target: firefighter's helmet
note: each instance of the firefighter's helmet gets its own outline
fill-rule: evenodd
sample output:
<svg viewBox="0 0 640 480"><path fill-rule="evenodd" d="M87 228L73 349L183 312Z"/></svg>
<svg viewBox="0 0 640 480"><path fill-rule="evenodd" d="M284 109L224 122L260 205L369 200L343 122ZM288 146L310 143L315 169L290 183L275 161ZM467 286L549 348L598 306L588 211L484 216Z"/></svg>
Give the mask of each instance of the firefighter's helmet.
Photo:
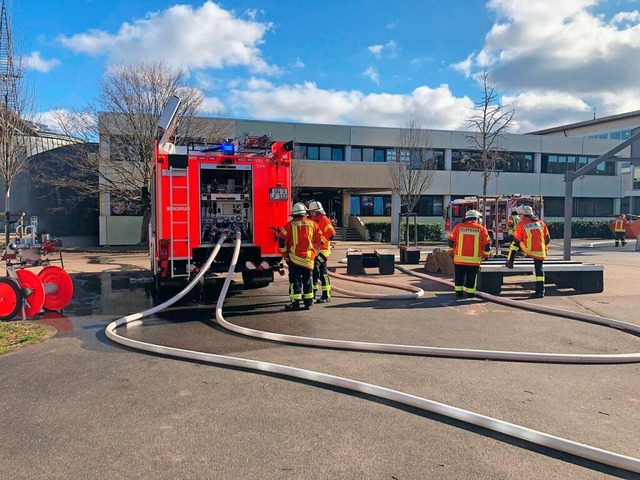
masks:
<svg viewBox="0 0 640 480"><path fill-rule="evenodd" d="M526 215L534 215L534 212L531 206L530 206L527 205L523 207L523 214Z"/></svg>
<svg viewBox="0 0 640 480"><path fill-rule="evenodd" d="M307 209L303 202L298 202L293 206L291 214L293 216L303 216L307 215Z"/></svg>
<svg viewBox="0 0 640 480"><path fill-rule="evenodd" d="M475 210L471 209L473 210L468 210L465 215L465 219L475 218L478 219L482 217L481 213L476 210Z"/></svg>
<svg viewBox="0 0 640 480"><path fill-rule="evenodd" d="M322 214L326 214L321 203L320 202L315 200L312 200L307 203L307 209L311 212L315 211L320 213Z"/></svg>
<svg viewBox="0 0 640 480"><path fill-rule="evenodd" d="M511 215L518 215L519 211L518 212L519 208L520 207L515 207L517 208L513 208L511 212Z"/></svg>
<svg viewBox="0 0 640 480"><path fill-rule="evenodd" d="M517 207L517 213L520 214L525 214L525 210L523 205Z"/></svg>

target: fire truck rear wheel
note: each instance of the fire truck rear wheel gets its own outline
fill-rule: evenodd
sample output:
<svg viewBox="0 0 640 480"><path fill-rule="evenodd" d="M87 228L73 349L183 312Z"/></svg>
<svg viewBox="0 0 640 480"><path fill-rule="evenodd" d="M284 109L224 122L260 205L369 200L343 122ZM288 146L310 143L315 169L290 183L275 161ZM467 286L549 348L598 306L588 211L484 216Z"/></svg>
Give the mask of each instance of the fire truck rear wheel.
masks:
<svg viewBox="0 0 640 480"><path fill-rule="evenodd" d="M266 276L258 276L252 272L243 272L242 277L245 288L250 289L267 287L273 280L273 274Z"/></svg>
<svg viewBox="0 0 640 480"><path fill-rule="evenodd" d="M8 320L14 317L21 310L23 302L23 295L21 290L15 282L8 278L0 278L0 320Z"/></svg>

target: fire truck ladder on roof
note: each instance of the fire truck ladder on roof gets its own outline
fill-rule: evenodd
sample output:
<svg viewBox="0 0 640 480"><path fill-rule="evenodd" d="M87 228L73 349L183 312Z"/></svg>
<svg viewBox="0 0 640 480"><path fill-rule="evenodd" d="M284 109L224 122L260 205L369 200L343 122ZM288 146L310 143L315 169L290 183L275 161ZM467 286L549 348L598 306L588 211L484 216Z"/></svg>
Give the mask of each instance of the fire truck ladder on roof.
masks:
<svg viewBox="0 0 640 480"><path fill-rule="evenodd" d="M169 215L171 242L170 270L172 278L181 277L187 277L190 275L189 266L191 262L190 223L190 216L188 203L175 203L175 192L184 190L185 202L188 202L189 196L189 185L186 168L179 168L169 167ZM184 273L175 273L174 266L174 261L177 256L176 251L176 246L182 244L186 245L186 251L187 267ZM184 216L187 220L176 220L176 212L181 212L180 217ZM174 183L174 179L181 179ZM180 237L175 236L179 233ZM184 179L184 184L181 183Z"/></svg>

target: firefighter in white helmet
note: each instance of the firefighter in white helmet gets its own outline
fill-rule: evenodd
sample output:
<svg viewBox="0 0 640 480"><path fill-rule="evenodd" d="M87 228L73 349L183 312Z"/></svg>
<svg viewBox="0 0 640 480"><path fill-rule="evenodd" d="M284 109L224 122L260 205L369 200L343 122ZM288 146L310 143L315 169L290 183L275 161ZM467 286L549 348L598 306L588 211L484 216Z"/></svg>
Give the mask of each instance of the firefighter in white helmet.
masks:
<svg viewBox="0 0 640 480"><path fill-rule="evenodd" d="M516 252L522 251L528 257L533 258L536 281L536 287L532 297L536 298L540 298L544 297L545 291L544 283L545 279L543 268L543 263L547 256L548 245L550 242L550 236L546 223L538 218L530 205L518 207L521 220L516 227L513 237L506 266L513 269Z"/></svg>
<svg viewBox="0 0 640 480"><path fill-rule="evenodd" d="M331 221L327 216L320 201L312 200L307 203L307 208L311 217L318 225L322 233L322 238L321 243L315 246L318 251L315 262L313 274L313 288L314 298L317 303L322 303L329 302L331 295L331 288L330 279L328 275L327 262L331 252L331 246L330 241L335 235L335 229ZM322 292L320 299L316 299L318 287L318 281L320 281Z"/></svg>
<svg viewBox="0 0 640 480"><path fill-rule="evenodd" d="M315 259L317 252L315 245L320 244L322 239L322 235L317 224L307 217L307 209L304 203L299 202L294 205L291 212L292 219L282 228L279 238L279 245L283 258L287 261L289 273L289 290L290 304L285 307L287 311L301 310L300 302L302 301L306 310L310 309L313 303L313 291L311 282Z"/></svg>
<svg viewBox="0 0 640 480"><path fill-rule="evenodd" d="M480 222L482 215L476 210L468 210L465 215L464 221L455 226L448 237L448 242L454 263L454 290L457 298L463 297L466 291L467 297L475 297L477 282L477 277L482 259L489 258L491 241L488 231Z"/></svg>

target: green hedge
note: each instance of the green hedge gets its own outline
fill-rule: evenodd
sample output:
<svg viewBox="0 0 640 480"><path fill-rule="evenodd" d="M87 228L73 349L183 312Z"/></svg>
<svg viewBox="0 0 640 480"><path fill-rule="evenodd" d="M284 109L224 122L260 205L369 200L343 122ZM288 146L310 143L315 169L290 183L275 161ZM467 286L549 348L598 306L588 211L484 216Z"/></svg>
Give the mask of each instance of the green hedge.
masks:
<svg viewBox="0 0 640 480"><path fill-rule="evenodd" d="M594 221L590 220L574 220L572 223L572 238L601 239L608 239L613 237L607 221L601 220ZM443 226L437 223L422 224L417 224L418 234L418 241L442 241L444 237ZM391 227L390 223L382 222L373 222L364 224L369 232L369 240L374 240L376 237L375 233L381 233L383 242L390 242L391 232ZM548 221L547 224L552 239L562 239L564 236L564 221ZM409 241L414 241L413 234L413 224L409 225ZM405 240L404 223L401 230L401 242Z"/></svg>
<svg viewBox="0 0 640 480"><path fill-rule="evenodd" d="M607 221L600 220L596 221L586 220L572 220L572 238L601 239L605 239L612 238L612 234ZM547 224L551 238L556 239L562 239L564 236L564 221L548 221Z"/></svg>
<svg viewBox="0 0 640 480"><path fill-rule="evenodd" d="M421 224L421 223L417 225L417 233L418 237L417 241L442 241L444 234L442 225L438 223ZM372 222L370 223L366 223L365 226L369 232L369 240L374 240L376 237L375 233L381 233L382 241L385 242L390 242L391 234L391 224L386 222ZM409 241L415 241L414 236L414 228L413 224L409 224ZM400 242L404 241L406 235L404 229L405 225L402 223Z"/></svg>

